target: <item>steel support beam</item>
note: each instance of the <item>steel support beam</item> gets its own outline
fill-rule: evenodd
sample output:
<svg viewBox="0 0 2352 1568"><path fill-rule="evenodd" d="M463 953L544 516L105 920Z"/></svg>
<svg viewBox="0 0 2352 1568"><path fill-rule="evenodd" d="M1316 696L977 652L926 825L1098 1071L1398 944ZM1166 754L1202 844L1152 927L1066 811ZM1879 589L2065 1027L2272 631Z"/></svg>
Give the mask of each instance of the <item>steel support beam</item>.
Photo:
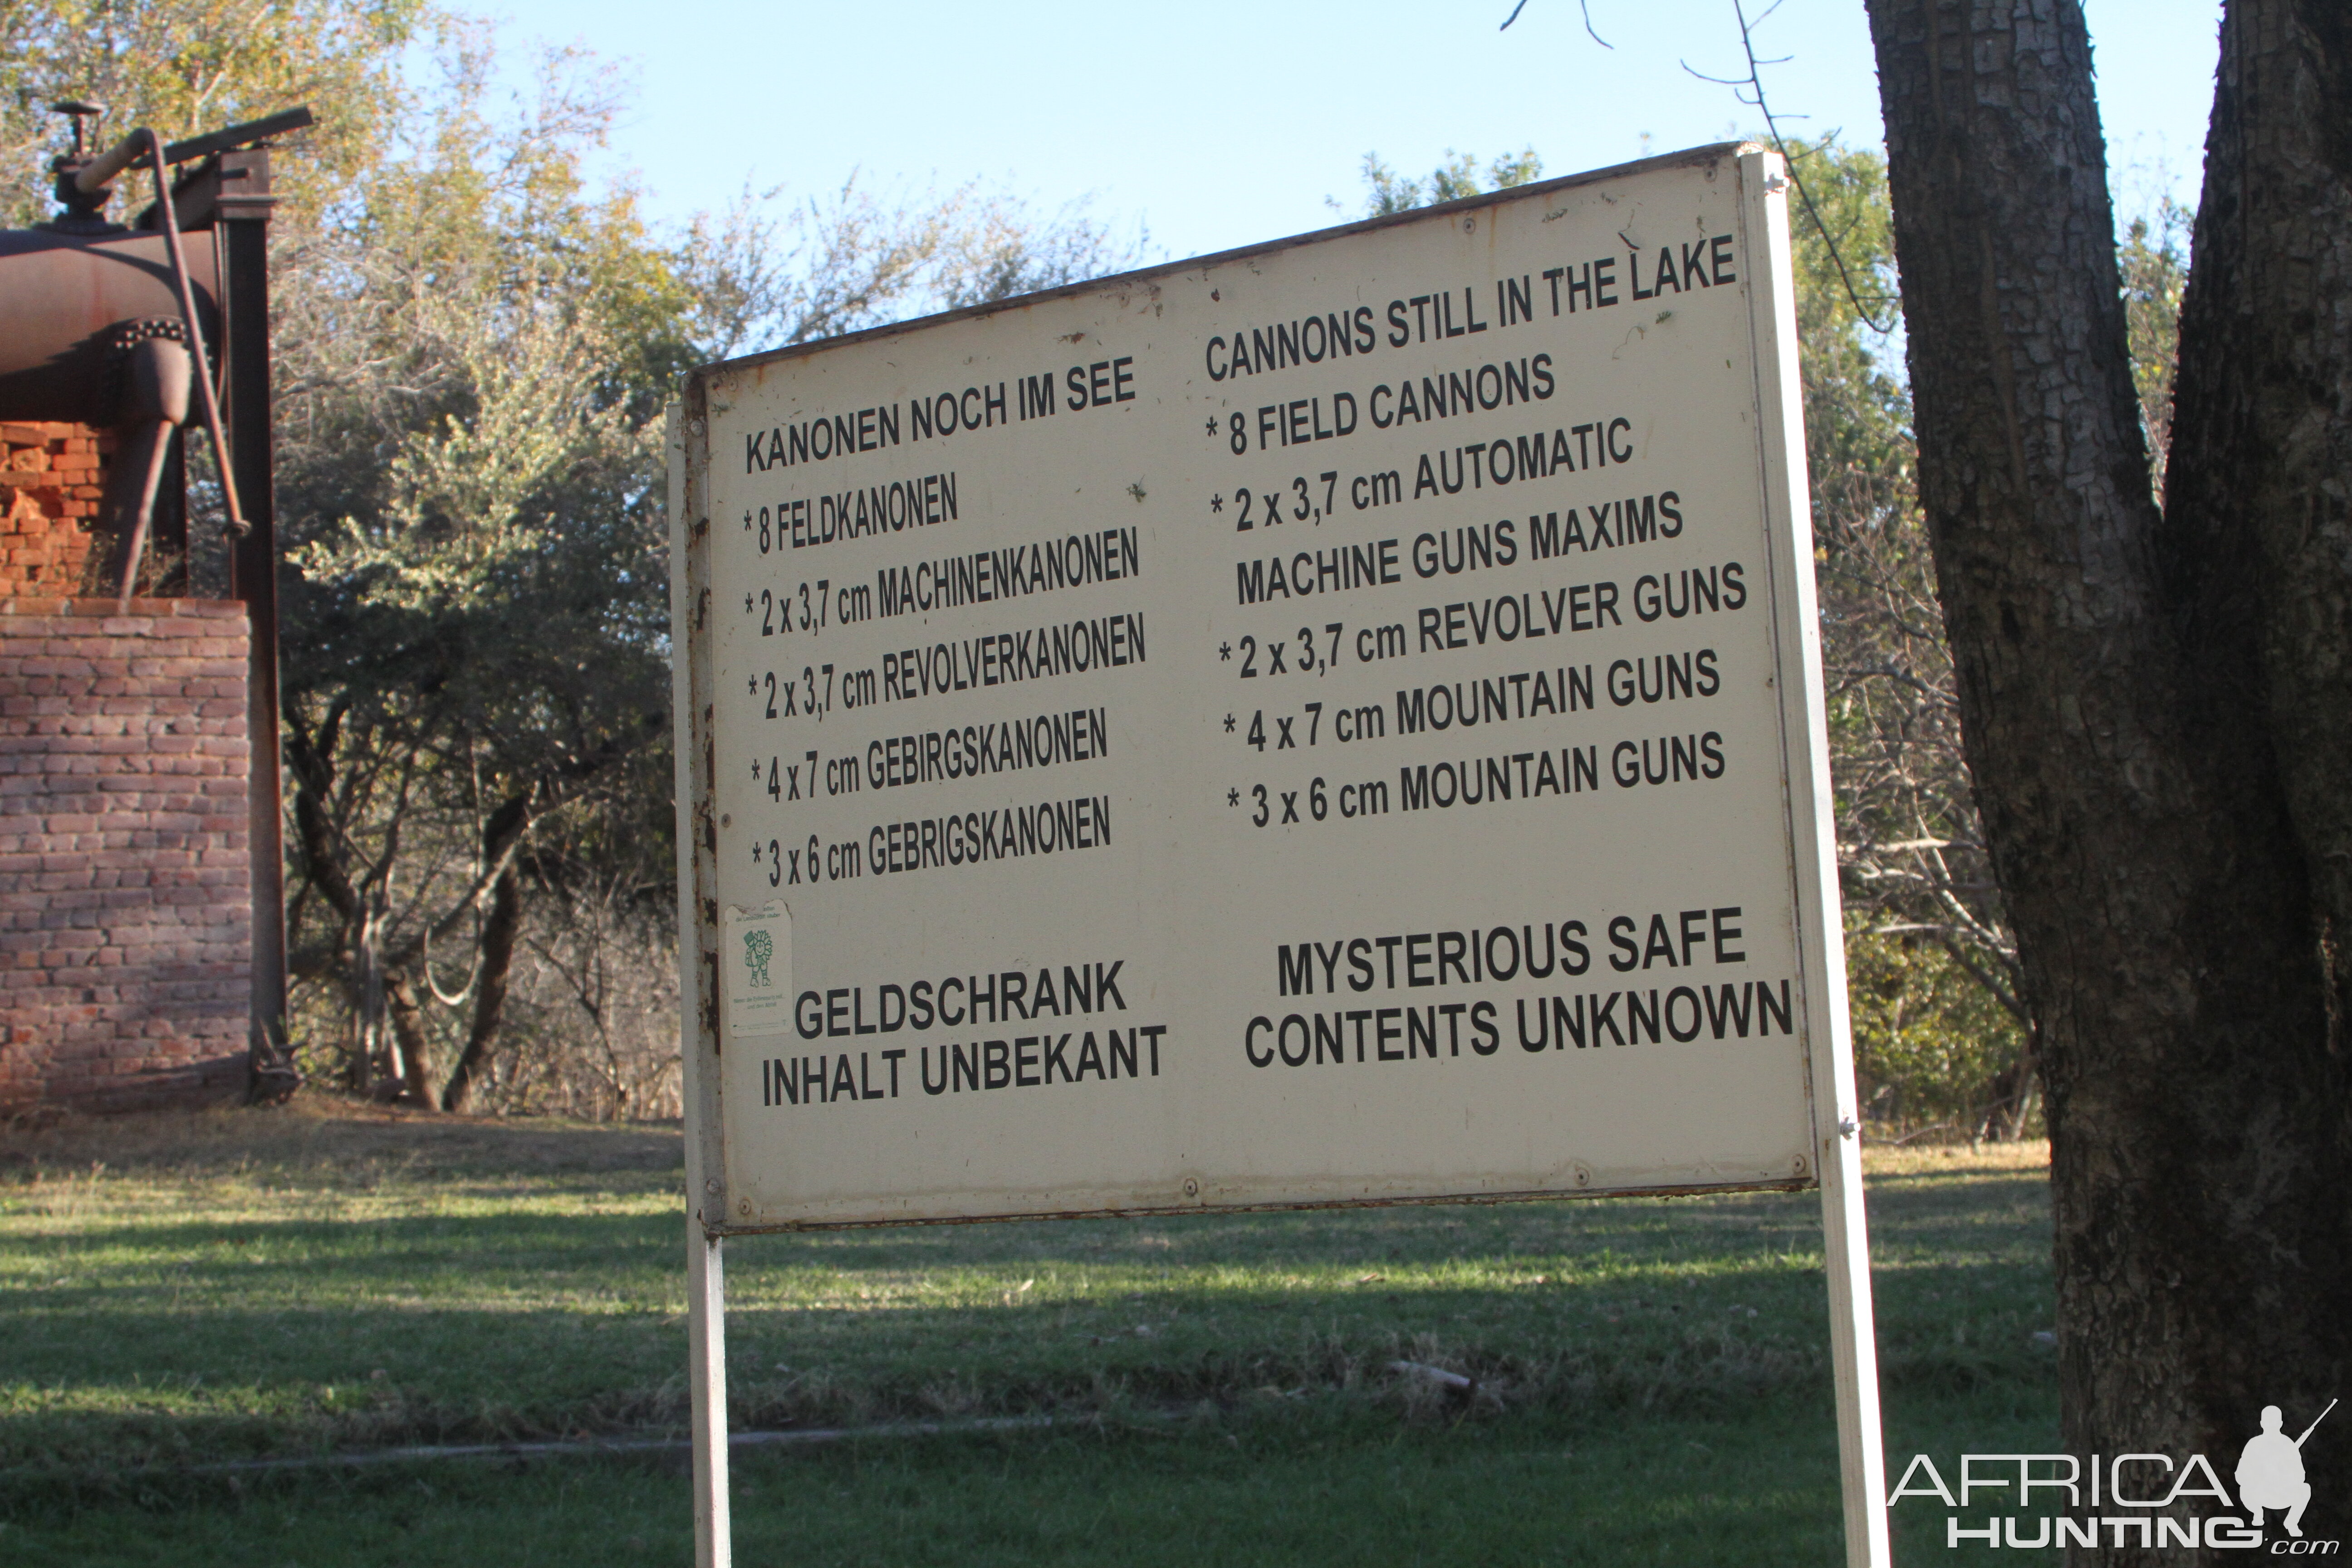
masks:
<svg viewBox="0 0 2352 1568"><path fill-rule="evenodd" d="M249 803L252 906L252 1047L257 1068L279 1062L287 1045L287 980L279 724L278 620L268 245L272 207L270 153L264 147L220 153L214 218L220 238L223 408L231 468L249 531L230 542L230 595L247 605L250 637L248 671Z"/></svg>

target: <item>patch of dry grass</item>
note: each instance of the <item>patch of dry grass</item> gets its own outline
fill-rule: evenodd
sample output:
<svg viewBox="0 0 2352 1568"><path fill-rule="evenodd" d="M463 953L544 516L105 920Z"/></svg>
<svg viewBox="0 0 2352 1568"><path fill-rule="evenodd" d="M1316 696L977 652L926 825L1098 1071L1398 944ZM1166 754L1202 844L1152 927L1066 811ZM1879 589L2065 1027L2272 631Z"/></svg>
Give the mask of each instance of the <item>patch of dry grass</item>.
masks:
<svg viewBox="0 0 2352 1568"><path fill-rule="evenodd" d="M677 1171L683 1168L682 1139L677 1125L446 1115L310 1092L281 1107L162 1110L101 1117L69 1116L0 1132L0 1182L33 1182L100 1167L118 1175L194 1179L257 1172L334 1183L397 1170L415 1176Z"/></svg>
<svg viewBox="0 0 2352 1568"><path fill-rule="evenodd" d="M1962 1176L1999 1173L2047 1172L2050 1163L2050 1147L2046 1138L2007 1142L1898 1145L1888 1143L1867 1143L1864 1150L1864 1168L1868 1176L1947 1175Z"/></svg>

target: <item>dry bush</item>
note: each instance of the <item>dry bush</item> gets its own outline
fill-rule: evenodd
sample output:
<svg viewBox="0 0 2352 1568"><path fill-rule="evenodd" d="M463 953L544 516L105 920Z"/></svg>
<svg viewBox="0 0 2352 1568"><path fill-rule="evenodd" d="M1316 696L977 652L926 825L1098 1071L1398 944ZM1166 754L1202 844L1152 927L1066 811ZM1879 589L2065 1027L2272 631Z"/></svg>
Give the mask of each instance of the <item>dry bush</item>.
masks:
<svg viewBox="0 0 2352 1568"><path fill-rule="evenodd" d="M548 894L530 901L510 973L501 1026L474 1095L472 1109L495 1115L554 1115L593 1121L677 1119L682 1115L677 956L674 936L661 914L602 900ZM361 1017L340 994L314 986L294 1028L302 1068L314 1084L340 1083L346 1074ZM451 974L429 964L422 974L435 1005L419 1011L432 1073L455 1058L465 1043L478 973ZM397 1093L402 1080L379 1072L374 1078L379 1096Z"/></svg>

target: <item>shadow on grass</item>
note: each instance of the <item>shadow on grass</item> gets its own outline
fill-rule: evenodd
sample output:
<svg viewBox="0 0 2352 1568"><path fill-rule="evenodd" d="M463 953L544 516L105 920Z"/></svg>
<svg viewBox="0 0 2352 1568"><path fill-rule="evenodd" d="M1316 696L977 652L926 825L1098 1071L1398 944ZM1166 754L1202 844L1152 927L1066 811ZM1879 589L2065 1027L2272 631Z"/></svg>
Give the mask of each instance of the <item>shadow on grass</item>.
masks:
<svg viewBox="0 0 2352 1568"><path fill-rule="evenodd" d="M1048 1411L1098 1426L1016 1438L858 1440L834 1449L738 1460L740 1560L871 1563L1836 1562L1838 1513L1817 1204L1808 1194L844 1231L729 1244L731 1420L740 1428ZM680 1431L685 1354L675 1133L360 1118L223 1119L47 1132L29 1180L0 1176L0 1289L7 1299L0 1432L0 1562L46 1563L678 1562L687 1555L685 1485L667 1465L572 1459L521 1468L440 1462L246 1479L172 1471L193 1461L410 1444ZM2046 1178L2018 1157L1904 1157L1874 1173L1870 1199L1890 1454L2048 1450L2054 1442L2054 1387ZM1477 1395L1451 1403L1387 1363L1404 1358L1477 1378ZM1897 1518L1904 1562L1944 1561L1944 1547Z"/></svg>
<svg viewBox="0 0 2352 1568"><path fill-rule="evenodd" d="M730 1243L730 1405L738 1426L829 1426L938 1415L1092 1412L1329 1394L1376 1404L1408 1400L1389 1363L1407 1358L1477 1378L1486 1402L1515 1410L1626 1409L1707 1414L1756 1396L1822 1385L1828 1319L1809 1200L1762 1197L823 1233ZM659 1213L579 1213L541 1208L343 1219L119 1219L70 1238L12 1310L8 1385L0 1387L0 1468L57 1476L219 1458L415 1443L496 1441L677 1429L684 1419L677 1221ZM2046 1239L2036 1239L2030 1177L1918 1182L1874 1199L1880 1215L1882 1355L1889 1382L1940 1390L2047 1382L2051 1360L2032 1334L2049 1321Z"/></svg>
<svg viewBox="0 0 2352 1568"><path fill-rule="evenodd" d="M1534 1412L1456 1423L1402 1424L1381 1414L1331 1407L1206 1415L1171 1428L846 1444L821 1451L738 1456L731 1471L737 1560L834 1565L1325 1564L1605 1564L1683 1562L1738 1568L1841 1562L1835 1434L1826 1396L1764 1397L1717 1417ZM685 1467L671 1461L596 1460L484 1467L409 1466L399 1470L180 1486L12 1522L0 1539L16 1563L204 1567L264 1561L353 1568L419 1563L678 1563L691 1543ZM1889 1451L1969 1447L2029 1450L2050 1440L2046 1414L2005 1413L1950 1400L1916 1402L1893 1414ZM1926 1517L1896 1519L1899 1563L1938 1563L1948 1556Z"/></svg>
<svg viewBox="0 0 2352 1568"><path fill-rule="evenodd" d="M944 1415L1087 1411L1335 1393L1380 1401L1403 1397L1390 1363L1405 1358L1475 1377L1490 1404L1703 1409L1759 1391L1810 1385L1822 1378L1822 1351L1780 1323L1685 1321L1680 1303L1665 1303L1647 1321L1579 1332L1583 1306L1570 1291L1537 1303L1500 1302L1489 1292L1439 1289L1339 1306L1241 1292L1163 1291L1148 1304L1159 1321L1130 1326L1133 1309L901 1309L887 1325L846 1322L818 1331L764 1313L731 1326L730 1416L736 1426L827 1426ZM109 1314L110 1354L69 1383L11 1389L1 1426L11 1468L115 1467L411 1443L496 1441L683 1428L683 1323L550 1310L377 1312L360 1324L335 1314L228 1311L207 1314L206 1334L243 1342L270 1361L265 1376L211 1373L185 1356L179 1318L119 1310Z"/></svg>

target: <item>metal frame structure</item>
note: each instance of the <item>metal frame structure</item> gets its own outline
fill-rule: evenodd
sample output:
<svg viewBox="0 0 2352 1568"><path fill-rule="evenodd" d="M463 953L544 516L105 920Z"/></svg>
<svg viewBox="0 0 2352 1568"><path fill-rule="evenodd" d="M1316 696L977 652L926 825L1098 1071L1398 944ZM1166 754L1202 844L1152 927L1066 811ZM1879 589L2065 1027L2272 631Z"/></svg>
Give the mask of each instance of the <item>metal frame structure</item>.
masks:
<svg viewBox="0 0 2352 1568"><path fill-rule="evenodd" d="M247 529L229 542L229 596L247 605L250 646L247 674L248 840L251 865L252 949L251 1048L255 1086L287 1068L287 996L282 789L278 716L279 648L269 313L268 226L276 205L268 145L208 146L249 127L166 147L167 161L202 160L174 180L171 202L181 230L215 230L218 273L214 293L220 317L218 360L227 461ZM160 228L158 211L151 204L131 225L140 232Z"/></svg>
<svg viewBox="0 0 2352 1568"><path fill-rule="evenodd" d="M295 1082L286 1047L287 991L278 697L278 542L275 531L268 243L273 207L271 139L314 123L304 107L163 146L151 130L137 129L100 153L87 140L100 106L64 100L50 107L74 119L73 149L51 161L60 213L34 229L1 235L10 342L1 374L11 417L107 424L131 405L116 385L128 354L147 349L146 338L176 338L191 353L230 519L227 598L244 603L248 619L247 707L250 904L248 1089L269 1096ZM186 451L174 416L150 410L136 422L144 485L110 486L137 503L122 540L121 601L128 605L148 536L170 562L162 591L187 590ZM120 178L152 173L157 198L122 226L103 216Z"/></svg>

